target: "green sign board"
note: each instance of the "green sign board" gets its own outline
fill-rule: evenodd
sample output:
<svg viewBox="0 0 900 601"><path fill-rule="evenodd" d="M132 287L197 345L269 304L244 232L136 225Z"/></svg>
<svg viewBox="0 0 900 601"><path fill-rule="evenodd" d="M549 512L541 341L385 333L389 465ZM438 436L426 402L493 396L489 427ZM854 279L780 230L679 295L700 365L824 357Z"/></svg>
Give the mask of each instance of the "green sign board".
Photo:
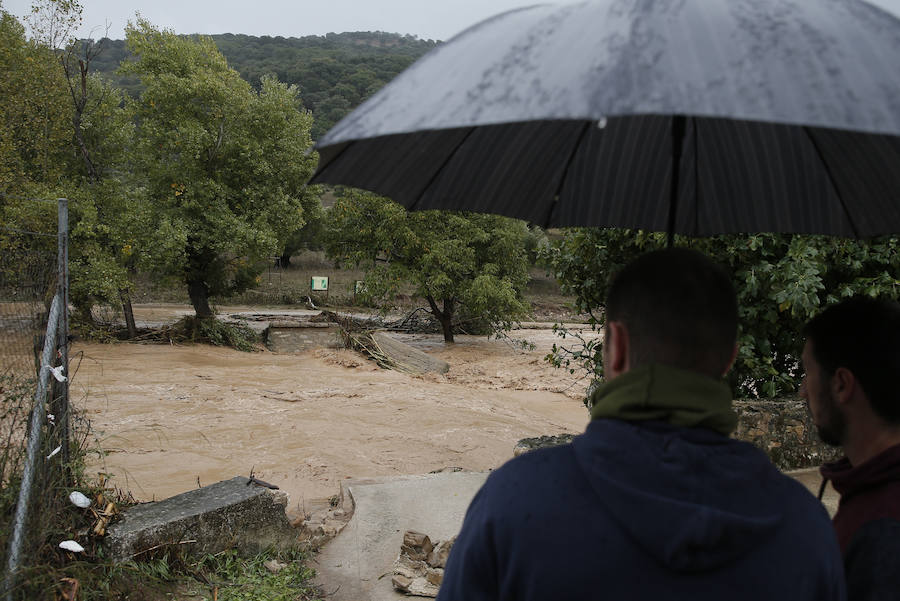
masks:
<svg viewBox="0 0 900 601"><path fill-rule="evenodd" d="M328 282L329 278L326 276L312 276L311 279L310 287L312 291L328 291Z"/></svg>

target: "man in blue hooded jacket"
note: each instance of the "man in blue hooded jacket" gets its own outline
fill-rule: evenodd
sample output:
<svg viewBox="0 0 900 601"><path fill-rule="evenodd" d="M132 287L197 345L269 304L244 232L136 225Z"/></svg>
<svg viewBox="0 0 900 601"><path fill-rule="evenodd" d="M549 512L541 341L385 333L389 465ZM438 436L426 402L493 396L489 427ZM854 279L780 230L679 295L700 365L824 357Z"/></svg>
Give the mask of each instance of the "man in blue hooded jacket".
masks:
<svg viewBox="0 0 900 601"><path fill-rule="evenodd" d="M729 388L722 380L736 356L737 304L729 276L703 255L687 249L670 249L646 254L625 267L613 280L608 294L603 362L606 381L592 395L591 423L571 444L535 451L512 460L493 473L472 501L446 567L438 601L594 599L637 600L745 600L838 601L845 595L840 552L827 514L819 502L797 482L781 474L759 449L728 437L736 425Z"/></svg>

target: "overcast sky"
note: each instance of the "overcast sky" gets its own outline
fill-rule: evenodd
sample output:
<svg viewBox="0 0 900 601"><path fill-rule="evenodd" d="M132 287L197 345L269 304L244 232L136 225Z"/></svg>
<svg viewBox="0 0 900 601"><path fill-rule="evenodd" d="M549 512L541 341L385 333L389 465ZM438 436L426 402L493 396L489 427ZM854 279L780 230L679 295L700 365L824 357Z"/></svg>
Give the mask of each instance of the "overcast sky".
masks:
<svg viewBox="0 0 900 601"><path fill-rule="evenodd" d="M445 40L472 24L497 13L513 8L541 3L540 0L214 0L82 0L85 29L82 36L94 27L98 32L91 37L102 37L106 22L110 25L109 38L124 39L124 26L138 12L156 26L169 28L180 34L199 33L211 34L230 33L292 37L350 31L381 31L416 35L423 39ZM0 0L3 9L22 19L30 10L32 0Z"/></svg>
<svg viewBox="0 0 900 601"><path fill-rule="evenodd" d="M110 39L124 39L124 26L138 11L154 25L172 29L177 33L237 33L291 37L349 31L382 31L416 35L423 39L445 40L467 27L487 17L512 8L537 4L543 0L220 0L81 0L84 7L84 27L80 36L102 37L108 22ZM20 19L29 12L33 0L0 0L4 9ZM874 3L900 16L900 0L870 0Z"/></svg>

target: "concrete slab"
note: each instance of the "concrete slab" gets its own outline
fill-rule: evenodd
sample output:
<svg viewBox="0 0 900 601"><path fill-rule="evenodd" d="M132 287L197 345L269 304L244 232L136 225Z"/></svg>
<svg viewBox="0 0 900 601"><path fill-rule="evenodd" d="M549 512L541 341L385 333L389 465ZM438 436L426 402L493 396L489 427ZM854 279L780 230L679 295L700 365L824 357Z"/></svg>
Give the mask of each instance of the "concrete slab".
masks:
<svg viewBox="0 0 900 601"><path fill-rule="evenodd" d="M334 323L324 322L295 322L297 321L272 321L263 335L266 345L272 351L280 353L297 353L319 348L344 348L345 345L340 326Z"/></svg>
<svg viewBox="0 0 900 601"><path fill-rule="evenodd" d="M355 505L353 517L337 537L323 548L317 558L317 582L323 589L329 601L395 601L408 598L392 588L391 581L391 567L399 552L405 530L414 530L427 534L434 540L443 540L456 535L461 527L465 512L470 502L487 477L487 472L453 472L424 475L352 480L344 482L344 500L350 498Z"/></svg>
<svg viewBox="0 0 900 601"><path fill-rule="evenodd" d="M246 477L236 477L231 479L180 494L158 502L137 505L124 511L122 521L111 526L104 541L108 557L116 561L123 561L169 545L178 545L181 550L190 553L214 553L230 547L251 555L269 547L287 548L296 543L298 533L290 525L285 515L286 495L275 493L266 488L252 485Z"/></svg>
<svg viewBox="0 0 900 601"><path fill-rule="evenodd" d="M323 589L330 601L398 601L409 598L394 590L391 584L391 570L406 530L415 530L426 534L434 540L443 540L456 535L461 527L465 512L472 498L487 477L487 472L457 472L424 475L352 480L344 482L342 493L346 503L355 503L354 515L341 533L324 547L317 558L317 582ZM821 481L818 470L813 468L786 472L816 495ZM839 497L832 487L828 486L823 501L830 515L834 515Z"/></svg>

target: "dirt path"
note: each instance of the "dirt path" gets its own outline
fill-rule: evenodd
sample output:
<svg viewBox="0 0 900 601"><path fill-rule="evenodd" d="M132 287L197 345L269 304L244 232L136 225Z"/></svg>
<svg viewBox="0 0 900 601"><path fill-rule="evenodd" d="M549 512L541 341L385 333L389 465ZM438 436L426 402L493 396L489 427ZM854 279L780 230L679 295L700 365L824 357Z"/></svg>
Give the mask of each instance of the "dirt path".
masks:
<svg viewBox="0 0 900 601"><path fill-rule="evenodd" d="M254 471L259 478L277 484L288 492L295 509L306 501L336 495L342 478L426 473L451 466L480 471L496 467L511 457L514 442L526 436L581 431L589 418L580 400L585 384L576 382L564 371L551 368L541 359L556 338L547 330L521 330L518 335L536 342L537 350L526 353L500 341L465 336L449 347L430 336L406 337L407 341L451 363L449 374L418 377L382 370L353 352L320 350L297 355L246 353L204 345L182 346L131 344L76 344L71 357L81 362L73 381L73 402L85 411L107 455L95 460L91 468L115 474L115 482L142 500L160 499L198 486Z"/></svg>

